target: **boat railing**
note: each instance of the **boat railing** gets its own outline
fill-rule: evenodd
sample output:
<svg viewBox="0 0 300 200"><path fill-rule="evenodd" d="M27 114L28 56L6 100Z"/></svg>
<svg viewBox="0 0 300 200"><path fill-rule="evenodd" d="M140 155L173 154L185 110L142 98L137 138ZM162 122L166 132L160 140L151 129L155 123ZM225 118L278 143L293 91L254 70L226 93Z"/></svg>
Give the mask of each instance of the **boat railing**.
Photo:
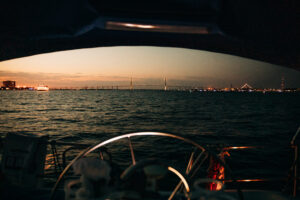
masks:
<svg viewBox="0 0 300 200"><path fill-rule="evenodd" d="M298 143L297 145L296 140L300 132L300 126L299 126L296 132L291 141L291 145L294 150L294 159L292 167L293 171L293 197L296 197L297 189L298 185L297 187L297 182L299 178L298 173L299 158L298 153L299 155L298 148Z"/></svg>
<svg viewBox="0 0 300 200"><path fill-rule="evenodd" d="M53 140L48 142L48 146L50 150L49 153L46 158L45 165L45 171L47 171L48 172L44 174L47 176L54 176L58 177L59 175L67 165L68 163L69 153L73 151L81 151L91 146L89 145L91 144L74 143L66 142L58 142ZM103 160L104 158L104 154L108 155L109 160L111 157L110 153L105 149L107 148L102 148L95 154L97 154L99 158ZM64 150L58 151L58 148L64 148Z"/></svg>

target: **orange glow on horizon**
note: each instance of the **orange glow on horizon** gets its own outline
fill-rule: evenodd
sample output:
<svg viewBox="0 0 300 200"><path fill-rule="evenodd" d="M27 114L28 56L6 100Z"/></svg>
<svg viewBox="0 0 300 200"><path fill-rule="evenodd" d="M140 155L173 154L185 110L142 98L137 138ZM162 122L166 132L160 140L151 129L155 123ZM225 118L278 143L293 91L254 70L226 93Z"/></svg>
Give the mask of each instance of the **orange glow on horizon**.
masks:
<svg viewBox="0 0 300 200"><path fill-rule="evenodd" d="M229 55L204 51L179 48L140 46L128 46L126 47L105 47L71 50L42 54L9 60L0 62L0 81L7 80L14 80L20 85L25 85L36 86L42 83L46 84L50 87L79 87L103 85L114 85L124 81L128 84L130 77L134 77L135 81L140 80L141 84L147 84L152 85L163 84L163 78L167 77L169 85L197 86L205 88L209 86L209 90L214 90L214 88L226 88L231 83L235 86L240 85L246 81L251 83L256 83L266 87L262 81L272 81L276 80L276 76L283 74L290 80L294 77L298 77L300 73L289 69L261 62ZM135 27L146 29L150 29L160 28L154 25L129 23L124 23L128 28ZM267 78L272 76L272 80L266 80L254 74L269 74ZM268 86L268 88L274 88L274 86Z"/></svg>

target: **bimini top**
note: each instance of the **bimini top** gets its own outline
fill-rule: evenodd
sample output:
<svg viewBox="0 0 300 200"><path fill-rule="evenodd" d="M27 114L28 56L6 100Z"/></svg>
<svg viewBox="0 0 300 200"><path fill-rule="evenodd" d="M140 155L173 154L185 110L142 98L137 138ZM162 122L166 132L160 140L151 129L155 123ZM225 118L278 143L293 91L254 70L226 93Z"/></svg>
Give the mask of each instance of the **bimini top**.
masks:
<svg viewBox="0 0 300 200"><path fill-rule="evenodd" d="M285 66L300 70L300 34L299 5L296 0L282 0L278 1L264 0L255 1L251 0L236 1L232 0L128 0L63 0L25 1L5 0L0 7L0 61L37 54L56 51L93 47L132 45L143 45L177 47L205 50L235 55L268 62Z"/></svg>

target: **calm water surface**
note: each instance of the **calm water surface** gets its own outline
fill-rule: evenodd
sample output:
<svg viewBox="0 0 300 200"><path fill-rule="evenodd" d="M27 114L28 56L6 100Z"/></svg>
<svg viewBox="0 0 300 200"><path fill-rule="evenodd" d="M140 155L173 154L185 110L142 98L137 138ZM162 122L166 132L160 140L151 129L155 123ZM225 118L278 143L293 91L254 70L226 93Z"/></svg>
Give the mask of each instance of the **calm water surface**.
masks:
<svg viewBox="0 0 300 200"><path fill-rule="evenodd" d="M120 134L139 131L159 131L177 134L192 139L201 144L252 145L269 145L273 147L257 152L248 152L238 155L234 162L235 166L243 172L247 171L252 175L259 175L260 164L272 166L263 170L262 174L268 173L272 174L277 173L286 174L284 161L290 159L285 149L300 124L300 94L293 93L289 94L277 93L264 94L258 93L194 93L175 91L166 91L136 90L132 91L118 90L108 90L74 91L63 91L38 92L34 91L0 91L0 134L4 135L10 132L41 133L48 134L51 140L79 143L89 143L93 144ZM149 144L145 141L140 141L141 151L145 150L150 151L156 147L162 141L153 141ZM249 167L249 163L254 165L258 164L259 167ZM175 151L180 150L181 146L176 146ZM164 148L172 149L167 144ZM272 160L267 165L265 160Z"/></svg>

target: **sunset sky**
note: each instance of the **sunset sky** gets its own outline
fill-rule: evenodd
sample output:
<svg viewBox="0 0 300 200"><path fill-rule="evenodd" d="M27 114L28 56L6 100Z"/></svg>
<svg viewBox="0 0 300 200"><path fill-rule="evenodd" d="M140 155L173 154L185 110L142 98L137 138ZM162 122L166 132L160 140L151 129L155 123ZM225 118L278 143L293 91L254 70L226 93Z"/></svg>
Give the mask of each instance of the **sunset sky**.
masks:
<svg viewBox="0 0 300 200"><path fill-rule="evenodd" d="M132 76L134 84L147 85L163 85L164 76L168 81L168 85L178 85L224 87L229 87L231 83L236 87L240 87L243 83L247 82L254 87L264 88L268 87L279 88L282 75L286 80L286 87L300 87L300 72L288 68L234 56L208 52L204 51L175 48L149 47L103 47L99 48L95 48L75 50L43 54L0 62L0 81L9 80L15 80L17 85L36 86L40 84L45 84L51 87L93 87L105 85L112 85L116 86L129 85Z"/></svg>

